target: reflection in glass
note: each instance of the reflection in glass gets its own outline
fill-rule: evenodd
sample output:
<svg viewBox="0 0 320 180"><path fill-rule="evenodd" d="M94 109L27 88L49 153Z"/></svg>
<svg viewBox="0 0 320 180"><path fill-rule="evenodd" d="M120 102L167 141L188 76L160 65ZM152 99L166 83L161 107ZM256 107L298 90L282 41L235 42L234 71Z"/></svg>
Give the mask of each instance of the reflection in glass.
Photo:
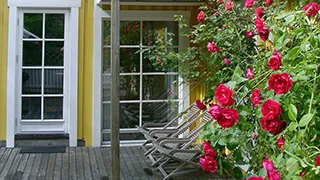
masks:
<svg viewBox="0 0 320 180"><path fill-rule="evenodd" d="M140 43L140 22L138 21L121 21L120 24L120 45L139 45Z"/></svg>
<svg viewBox="0 0 320 180"><path fill-rule="evenodd" d="M102 129L110 129L110 103L103 103L103 110L102 117L103 115L102 119L103 117L102 122Z"/></svg>
<svg viewBox="0 0 320 180"><path fill-rule="evenodd" d="M143 109L142 114L142 120L143 124L146 123L164 123L168 122L174 118L175 117L176 117L179 111L178 108L178 102L155 102L151 103L143 103L142 106Z"/></svg>
<svg viewBox="0 0 320 180"><path fill-rule="evenodd" d="M149 58L145 53L141 56L143 56L143 61L142 59L143 66L142 64L143 72L177 72L178 70L178 68L169 68L171 69L166 68L164 69L161 65L161 63L156 60L158 59L149 59ZM171 48L167 50L169 51L174 50L177 52L178 52L178 48Z"/></svg>
<svg viewBox="0 0 320 180"><path fill-rule="evenodd" d="M21 118L24 119L41 119L41 98L39 97L23 97L22 100L22 111Z"/></svg>
<svg viewBox="0 0 320 180"><path fill-rule="evenodd" d="M64 14L46 14L45 17L45 36L46 38L63 39L64 37L64 24L65 18Z"/></svg>
<svg viewBox="0 0 320 180"><path fill-rule="evenodd" d="M44 119L63 119L63 97L44 97Z"/></svg>
<svg viewBox="0 0 320 180"><path fill-rule="evenodd" d="M42 71L38 69L23 69L22 72L22 94L41 94L42 78Z"/></svg>
<svg viewBox="0 0 320 180"><path fill-rule="evenodd" d="M110 85L111 81L110 77L112 76L104 74L102 78L102 91L103 101L110 101Z"/></svg>
<svg viewBox="0 0 320 180"><path fill-rule="evenodd" d="M103 48L103 58L102 56L103 60L103 73L110 73L110 64L111 66L110 62L111 64L110 57L110 48Z"/></svg>
<svg viewBox="0 0 320 180"><path fill-rule="evenodd" d="M47 42L49 41L45 42L45 66L63 66L64 64L64 42Z"/></svg>
<svg viewBox="0 0 320 180"><path fill-rule="evenodd" d="M43 14L25 13L24 14L24 25L23 34L23 38L30 39L41 39L42 37L42 32Z"/></svg>
<svg viewBox="0 0 320 180"><path fill-rule="evenodd" d="M63 69L45 69L44 72L44 93L47 94L63 94Z"/></svg>
<svg viewBox="0 0 320 180"><path fill-rule="evenodd" d="M136 52L140 49L132 48L121 48L120 51L120 68L121 68L120 72L127 73L135 72L139 72L140 70L140 54Z"/></svg>
<svg viewBox="0 0 320 180"><path fill-rule="evenodd" d="M149 76L144 76L143 79L143 99L146 100L152 100L171 99L177 99L178 97L178 76L176 75L151 75Z"/></svg>
<svg viewBox="0 0 320 180"><path fill-rule="evenodd" d="M173 46L177 46L178 44L178 35L179 37L178 30L178 23L174 21L147 21L143 22L143 45L149 45L147 46L154 45L158 36L162 37L164 40L168 40L172 39L172 41L171 42ZM168 34L171 33L175 35L171 36ZM167 34L167 37L165 37L165 34Z"/></svg>
<svg viewBox="0 0 320 180"><path fill-rule="evenodd" d="M104 20L103 23L103 45L110 45L111 39L111 24L110 20Z"/></svg>
<svg viewBox="0 0 320 180"><path fill-rule="evenodd" d="M138 100L139 98L140 82L140 78L137 74L136 76L132 75L133 76L120 76L120 93L119 91L120 100Z"/></svg>
<svg viewBox="0 0 320 180"><path fill-rule="evenodd" d="M23 44L23 58L22 56L23 62L23 66L41 66L42 64L42 42L40 41L24 41Z"/></svg>

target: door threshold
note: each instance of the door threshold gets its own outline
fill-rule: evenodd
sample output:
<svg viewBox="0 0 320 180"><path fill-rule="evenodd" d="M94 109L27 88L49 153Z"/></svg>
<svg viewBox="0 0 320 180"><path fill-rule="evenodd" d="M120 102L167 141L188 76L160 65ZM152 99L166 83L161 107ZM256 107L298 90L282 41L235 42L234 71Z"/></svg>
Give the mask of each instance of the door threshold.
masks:
<svg viewBox="0 0 320 180"><path fill-rule="evenodd" d="M65 133L59 134L16 134L15 137L16 140L69 140L69 134Z"/></svg>

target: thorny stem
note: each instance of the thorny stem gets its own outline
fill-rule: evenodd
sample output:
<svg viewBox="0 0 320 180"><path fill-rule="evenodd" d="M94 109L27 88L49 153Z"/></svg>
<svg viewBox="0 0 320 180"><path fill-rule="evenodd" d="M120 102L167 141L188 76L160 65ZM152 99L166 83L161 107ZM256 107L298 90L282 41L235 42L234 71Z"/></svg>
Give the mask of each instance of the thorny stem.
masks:
<svg viewBox="0 0 320 180"><path fill-rule="evenodd" d="M303 160L297 156L285 150L284 151L284 152L291 156L300 162L302 162L312 167L314 166L308 162L304 160Z"/></svg>

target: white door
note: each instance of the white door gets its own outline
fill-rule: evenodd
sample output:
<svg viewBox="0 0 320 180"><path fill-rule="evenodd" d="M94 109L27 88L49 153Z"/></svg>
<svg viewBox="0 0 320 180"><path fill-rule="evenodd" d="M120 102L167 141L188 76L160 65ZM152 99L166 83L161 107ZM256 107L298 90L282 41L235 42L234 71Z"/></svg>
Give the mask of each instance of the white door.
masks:
<svg viewBox="0 0 320 180"><path fill-rule="evenodd" d="M18 66L17 78L18 86L18 115L16 120L17 124L17 133L23 134L52 133L68 133L67 107L68 93L67 95L68 73L68 44L67 23L69 14L68 11L56 10L58 11L48 10L22 10L20 13L18 27L19 36L18 41L18 54L17 58Z"/></svg>

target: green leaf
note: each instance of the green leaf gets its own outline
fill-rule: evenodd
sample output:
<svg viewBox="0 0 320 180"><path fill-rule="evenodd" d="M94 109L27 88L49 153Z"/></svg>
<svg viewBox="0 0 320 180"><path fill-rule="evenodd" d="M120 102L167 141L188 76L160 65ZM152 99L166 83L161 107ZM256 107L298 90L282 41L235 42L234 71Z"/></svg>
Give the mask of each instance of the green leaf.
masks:
<svg viewBox="0 0 320 180"><path fill-rule="evenodd" d="M232 78L231 80L236 82L236 84L240 84L240 83L248 80L248 79L243 77L243 73L240 67L238 66L237 66L234 71L233 76L232 74Z"/></svg>
<svg viewBox="0 0 320 180"><path fill-rule="evenodd" d="M294 14L292 14L290 15L285 18L285 24L287 25L294 21L295 18Z"/></svg>
<svg viewBox="0 0 320 180"><path fill-rule="evenodd" d="M304 179L299 176L294 176L293 175L292 180L302 180Z"/></svg>
<svg viewBox="0 0 320 180"><path fill-rule="evenodd" d="M285 34L283 35L279 38L275 44L274 48L275 46L275 49L279 50L283 45L284 37L285 39Z"/></svg>
<svg viewBox="0 0 320 180"><path fill-rule="evenodd" d="M297 159L291 157L291 158L288 159L286 163L286 170L292 172L294 172L299 169L299 164Z"/></svg>
<svg viewBox="0 0 320 180"><path fill-rule="evenodd" d="M233 90L234 90L237 83L236 81L230 81L225 85L228 87L232 89Z"/></svg>
<svg viewBox="0 0 320 180"><path fill-rule="evenodd" d="M293 131L297 128L297 123L295 122L291 122L288 127L288 130L292 132Z"/></svg>
<svg viewBox="0 0 320 180"><path fill-rule="evenodd" d="M297 108L292 104L290 104L288 108L289 108L288 115L290 120L295 121L296 121L297 117Z"/></svg>
<svg viewBox="0 0 320 180"><path fill-rule="evenodd" d="M260 176L264 178L266 178L267 172L268 171L264 168L260 169L260 171L258 172L258 176Z"/></svg>
<svg viewBox="0 0 320 180"><path fill-rule="evenodd" d="M222 146L226 146L227 145L227 141L226 137L222 137L218 142L218 144Z"/></svg>
<svg viewBox="0 0 320 180"><path fill-rule="evenodd" d="M301 127L307 126L312 119L314 115L315 114L311 114L309 113L305 115L304 115L299 122L298 126Z"/></svg>
<svg viewBox="0 0 320 180"><path fill-rule="evenodd" d="M300 54L300 47L295 47L288 52L288 57L289 59L293 59Z"/></svg>

